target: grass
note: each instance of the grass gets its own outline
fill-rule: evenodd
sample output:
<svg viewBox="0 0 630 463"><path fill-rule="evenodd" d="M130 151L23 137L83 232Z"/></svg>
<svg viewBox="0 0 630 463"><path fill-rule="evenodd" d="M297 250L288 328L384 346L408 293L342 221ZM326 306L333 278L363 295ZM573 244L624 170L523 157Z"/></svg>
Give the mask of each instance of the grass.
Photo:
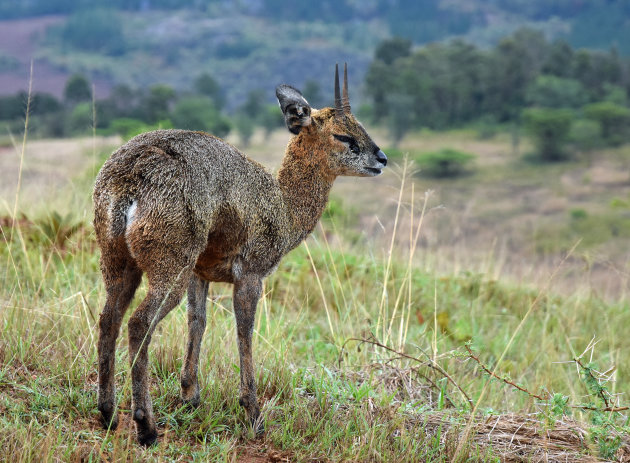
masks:
<svg viewBox="0 0 630 463"><path fill-rule="evenodd" d="M628 401L624 395L630 388L630 340L624 332L630 321L629 303L625 296L612 301L597 296L596 287L562 296L554 291L555 281L576 255L573 243L564 263L555 265L540 288L519 284L501 274L500 270L475 271L435 265L444 256L417 244L435 218L430 208L431 196L414 194L415 183L402 171L398 192L391 192L393 208L381 242L360 231L363 218L351 202L336 198L312 238L286 257L275 274L266 281L257 316L254 344L258 389L268 432L261 438L255 438L238 403L238 359L229 285L212 284L200 368L202 407L192 411L179 403L179 377L186 335L186 312L182 303L159 325L151 345L151 387L161 444L146 451L135 444L135 432L129 416L130 391L125 323L119 341L116 378L122 423L114 434L100 429L96 407L98 313L105 300L90 216L89 192L96 168L88 167L44 210L19 210L1 220L0 277L0 446L5 449L1 461L154 461L495 461L557 461L591 455L620 459L629 451L627 411L605 412L606 403L622 408ZM474 179L502 178L523 183L523 171L504 176L511 165L495 167L496 152L482 159ZM98 163L105 158L94 149L88 155ZM589 220L589 214L575 213L570 220ZM527 166L540 184L540 168ZM142 285L132 307L146 294ZM584 367L575 366L574 358L583 359ZM428 143L440 143L432 134Z"/></svg>
<svg viewBox="0 0 630 463"><path fill-rule="evenodd" d="M335 211L307 243L291 253L267 281L256 324L255 348L260 396L268 429L263 439L254 439L238 404L238 362L229 286L214 284L201 363L202 407L191 412L180 405L178 373L182 362L186 332L185 306L180 305L160 325L152 343L152 393L161 436L160 445L147 451L137 447L129 417L130 395L125 328L119 342L117 379L120 408L124 418L119 430L110 435L99 428L96 411L96 360L97 316L104 299L93 232L87 222L75 223L54 212L57 229L71 230L62 242L41 224L50 220L20 221L9 243L10 223L4 223L0 260L6 263L0 297L0 444L8 461L96 460L193 460L232 461L239 458L274 458L295 461L448 461L456 455L461 436L452 430L442 435L422 419L444 415L444 428L463 429L470 409L457 386L470 395L480 415L514 412L544 414L545 405L497 380L488 382L479 365L466 356L464 346L469 341L485 363L495 367L532 391L560 392L573 404L582 404L587 390L569 361L586 347L593 336L600 342L594 352L601 367L615 366L613 393L627 392L630 385L629 339L623 332L630 322L627 300L611 305L592 296L558 297L548 290L513 286L473 273L438 275L407 258L411 250L391 248L391 253L371 252L367 237L352 245L336 234ZM483 461L499 458L492 447L475 445L473 440L457 457ZM405 358L354 338L368 340L372 337L413 358ZM430 366L433 362L454 379L456 387ZM578 409L573 412L578 420L586 420L588 415ZM134 303L142 299L145 287L141 287ZM512 347L506 351L507 343L514 336ZM516 328L529 312L519 332Z"/></svg>

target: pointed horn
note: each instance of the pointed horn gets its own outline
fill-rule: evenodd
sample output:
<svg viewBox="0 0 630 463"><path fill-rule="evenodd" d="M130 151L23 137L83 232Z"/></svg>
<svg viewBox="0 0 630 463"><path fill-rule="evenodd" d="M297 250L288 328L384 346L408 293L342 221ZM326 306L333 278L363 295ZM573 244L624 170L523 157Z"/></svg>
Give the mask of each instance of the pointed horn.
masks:
<svg viewBox="0 0 630 463"><path fill-rule="evenodd" d="M335 71L335 112L337 117L342 117L344 113L341 100L339 80L338 64L336 64Z"/></svg>
<svg viewBox="0 0 630 463"><path fill-rule="evenodd" d="M349 101L348 90L347 64L348 63L344 63L344 81L343 85L342 104L342 108L344 113L350 113L351 109Z"/></svg>

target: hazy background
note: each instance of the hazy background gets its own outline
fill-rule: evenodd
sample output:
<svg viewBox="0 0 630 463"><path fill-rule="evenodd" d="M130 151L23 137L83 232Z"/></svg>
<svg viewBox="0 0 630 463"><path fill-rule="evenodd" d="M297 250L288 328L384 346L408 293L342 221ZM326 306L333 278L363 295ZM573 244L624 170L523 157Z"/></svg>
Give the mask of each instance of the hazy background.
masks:
<svg viewBox="0 0 630 463"><path fill-rule="evenodd" d="M390 156L392 169L369 185L351 180L341 181L332 194L338 213L351 218L357 231L378 240L392 223L404 156L413 161L411 183L417 193L434 189L427 206L434 209L420 237L420 246L437 254L446 271L495 268L495 272L527 279L546 278L545 268L552 267L579 241L565 288L587 287L616 295L626 292L630 233L630 177L628 171L630 131L630 2L611 0L432 0L325 0L317 2L148 0L99 2L58 0L0 1L0 168L4 173L0 191L4 205L12 204L19 164L13 144L23 133L31 62L33 66L27 153L21 202L50 196L52 189L87 167L90 157L81 153L103 146L105 151L143 130L171 127L204 130L226 138L272 168L278 165L288 138L274 97L274 86L285 82L299 87L315 108L331 104L334 63L349 63L352 109Z"/></svg>

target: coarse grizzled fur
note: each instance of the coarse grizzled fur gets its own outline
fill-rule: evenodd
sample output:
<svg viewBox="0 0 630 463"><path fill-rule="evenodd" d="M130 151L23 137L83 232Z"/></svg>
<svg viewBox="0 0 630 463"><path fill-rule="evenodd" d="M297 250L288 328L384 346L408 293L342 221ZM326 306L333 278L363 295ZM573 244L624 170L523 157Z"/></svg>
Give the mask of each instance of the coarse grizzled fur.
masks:
<svg viewBox="0 0 630 463"><path fill-rule="evenodd" d="M148 293L129 319L129 345L132 374L132 409L140 443L148 445L156 441L157 434L148 387L147 370L148 348L155 325L188 293L189 340L181 378L183 401L196 405L200 402L197 372L200 345L205 327L205 306L209 281L234 283L234 305L241 365L241 402L256 430L262 432L263 426L256 395L251 345L254 319L263 279L274 271L282 257L301 242L313 229L321 216L334 180L339 175L375 176L380 173L388 160L345 106L314 110L294 87L279 86L277 95L289 129L297 135L289 142L283 162L276 178L225 141L202 132L175 130L159 130L138 135L114 152L98 174L93 195L95 213L94 224L101 255L101 267L107 294L106 302L100 317L99 350L99 407L105 427L117 426L114 379L115 345L122 319L145 272L148 280Z"/></svg>

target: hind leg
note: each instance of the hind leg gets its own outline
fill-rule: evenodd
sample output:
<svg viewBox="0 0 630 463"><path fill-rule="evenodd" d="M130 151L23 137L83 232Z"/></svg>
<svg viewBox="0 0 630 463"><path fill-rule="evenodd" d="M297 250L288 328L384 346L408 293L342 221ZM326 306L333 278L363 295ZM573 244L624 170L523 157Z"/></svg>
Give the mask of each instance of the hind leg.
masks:
<svg viewBox="0 0 630 463"><path fill-rule="evenodd" d="M206 324L206 301L209 283L193 275L188 286L188 302L187 306L188 316L188 327L189 335L185 361L181 373L182 401L196 407L200 404L200 397L198 381L198 368L200 347Z"/></svg>
<svg viewBox="0 0 630 463"><path fill-rule="evenodd" d="M190 266L186 266L176 274L163 275L158 279L154 279L148 272L149 289L146 297L130 318L128 325L129 339L129 350L132 379L132 402L133 418L136 423L138 441L143 445L148 446L153 444L157 439L157 432L148 385L148 349L152 335L159 321L163 318L178 304L182 297L191 274Z"/></svg>
<svg viewBox="0 0 630 463"><path fill-rule="evenodd" d="M109 249L102 250L101 264L106 290L106 302L100 316L99 325L98 354L99 381L98 396L98 408L101 413L102 424L107 429L115 429L118 423L115 399L115 347L122 319L141 281L142 273L129 254L126 246L123 242L121 246L113 246Z"/></svg>

